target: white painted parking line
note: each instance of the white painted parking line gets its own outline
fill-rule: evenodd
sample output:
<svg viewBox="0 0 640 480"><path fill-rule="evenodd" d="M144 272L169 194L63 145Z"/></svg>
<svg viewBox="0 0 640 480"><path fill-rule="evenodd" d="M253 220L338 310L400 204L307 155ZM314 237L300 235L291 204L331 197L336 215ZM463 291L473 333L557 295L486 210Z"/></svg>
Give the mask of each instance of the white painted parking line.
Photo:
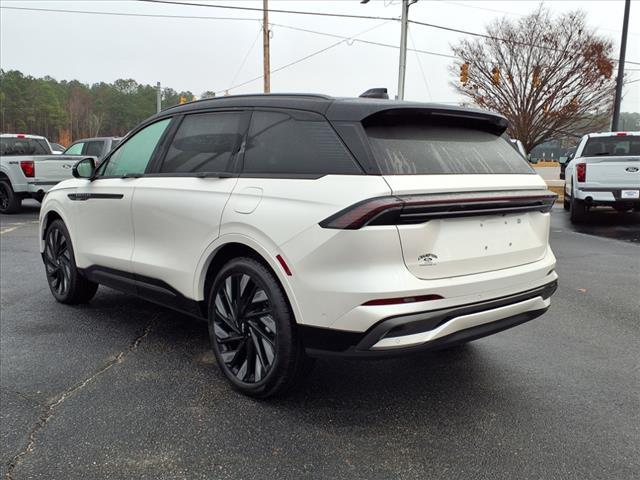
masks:
<svg viewBox="0 0 640 480"><path fill-rule="evenodd" d="M8 224L10 225L3 228L0 228L0 235L2 235L13 231L20 227L26 225L37 224L40 222L36 221L32 221L28 222L24 222Z"/></svg>

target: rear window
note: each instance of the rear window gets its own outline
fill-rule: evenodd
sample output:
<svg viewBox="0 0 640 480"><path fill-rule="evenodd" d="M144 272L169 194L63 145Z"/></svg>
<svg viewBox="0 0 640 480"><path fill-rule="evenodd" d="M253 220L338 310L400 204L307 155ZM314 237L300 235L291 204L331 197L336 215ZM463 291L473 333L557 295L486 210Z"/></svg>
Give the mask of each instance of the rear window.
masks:
<svg viewBox="0 0 640 480"><path fill-rule="evenodd" d="M583 156L615 156L640 155L640 136L624 135L626 136L597 137L588 139L584 151Z"/></svg>
<svg viewBox="0 0 640 480"><path fill-rule="evenodd" d="M365 127L375 157L382 174L393 175L432 174L528 174L535 173L524 158L515 150L508 140L491 132L454 126L442 126L416 123L397 125L376 125Z"/></svg>
<svg viewBox="0 0 640 480"><path fill-rule="evenodd" d="M0 155L5 156L36 155L44 155L51 154L45 141L40 139L7 137L0 138Z"/></svg>

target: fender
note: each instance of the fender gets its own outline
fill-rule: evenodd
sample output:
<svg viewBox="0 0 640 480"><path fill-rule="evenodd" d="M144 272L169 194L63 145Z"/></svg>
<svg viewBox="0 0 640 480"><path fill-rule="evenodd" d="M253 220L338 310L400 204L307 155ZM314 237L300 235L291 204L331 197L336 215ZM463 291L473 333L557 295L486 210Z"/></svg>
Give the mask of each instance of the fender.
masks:
<svg viewBox="0 0 640 480"><path fill-rule="evenodd" d="M243 234L224 234L215 239L206 249L201 256L194 277L194 282L193 287L194 299L198 301L203 301L205 297L204 289L206 274L210 264L216 253L224 246L231 243L237 243L242 244L258 252L263 259L271 268L283 287L288 298L293 311L294 317L298 323L300 323L301 313L288 277L275 257L279 254L286 258L276 245L265 237L262 243L247 235Z"/></svg>

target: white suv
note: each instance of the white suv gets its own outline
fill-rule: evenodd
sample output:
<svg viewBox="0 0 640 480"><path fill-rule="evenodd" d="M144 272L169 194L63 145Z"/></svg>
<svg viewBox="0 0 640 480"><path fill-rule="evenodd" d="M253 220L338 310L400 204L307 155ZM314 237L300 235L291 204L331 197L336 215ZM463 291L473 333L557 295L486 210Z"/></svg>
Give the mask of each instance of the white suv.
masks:
<svg viewBox="0 0 640 480"><path fill-rule="evenodd" d="M442 348L485 336L532 319L545 312L556 287L555 258L548 245L550 210L555 197L505 137L506 119L487 112L446 106L373 99L338 99L316 95L253 95L204 100L167 109L136 128L96 169L91 158L80 161L74 168L74 179L60 183L46 195L40 218L41 250L51 291L58 301L71 304L90 301L100 283L207 320L212 346L221 370L236 388L250 395L265 397L285 390L309 369L315 356L326 354L368 357Z"/></svg>

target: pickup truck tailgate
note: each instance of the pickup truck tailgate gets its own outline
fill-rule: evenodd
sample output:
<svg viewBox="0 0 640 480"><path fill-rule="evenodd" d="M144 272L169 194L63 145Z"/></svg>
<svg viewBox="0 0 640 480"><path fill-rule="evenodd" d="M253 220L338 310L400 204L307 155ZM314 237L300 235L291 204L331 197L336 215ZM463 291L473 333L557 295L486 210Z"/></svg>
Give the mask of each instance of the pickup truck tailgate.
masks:
<svg viewBox="0 0 640 480"><path fill-rule="evenodd" d="M55 156L34 157L35 165L35 176L34 181L39 184L40 182L50 184L59 182L68 179L72 177L72 168L79 159L84 157L75 157L55 155Z"/></svg>
<svg viewBox="0 0 640 480"><path fill-rule="evenodd" d="M640 188L640 156L616 156L614 157L588 157L585 159L587 164L585 182L585 186L591 187Z"/></svg>

